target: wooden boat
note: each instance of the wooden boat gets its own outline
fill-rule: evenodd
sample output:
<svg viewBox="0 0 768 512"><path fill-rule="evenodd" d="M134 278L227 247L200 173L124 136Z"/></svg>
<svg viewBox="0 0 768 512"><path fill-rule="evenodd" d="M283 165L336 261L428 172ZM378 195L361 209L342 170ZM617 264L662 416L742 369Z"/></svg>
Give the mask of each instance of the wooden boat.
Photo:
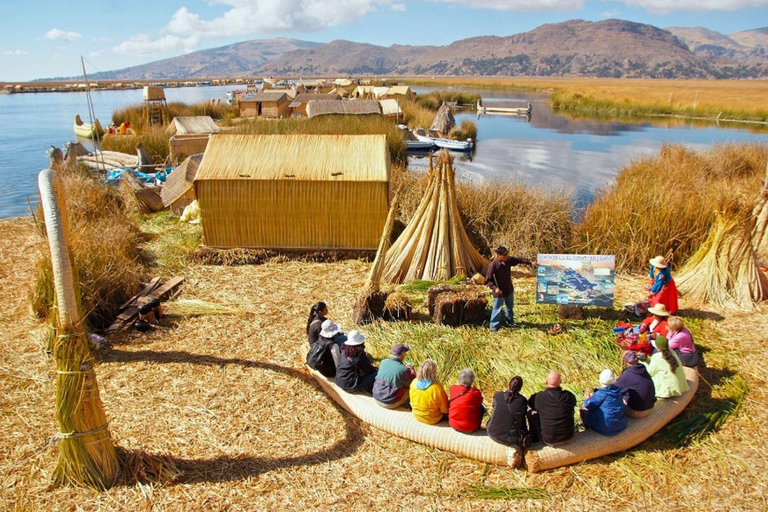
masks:
<svg viewBox="0 0 768 512"><path fill-rule="evenodd" d="M442 149L447 149L452 151L469 152L474 144L470 141L459 141L441 138L431 137L414 132L414 136L421 142L427 143L431 143Z"/></svg>
<svg viewBox="0 0 768 512"><path fill-rule="evenodd" d="M97 118L93 124L85 123L83 122L79 115L76 115L73 124L73 130L75 134L80 137L87 138L100 137L104 135L104 130Z"/></svg>
<svg viewBox="0 0 768 512"><path fill-rule="evenodd" d="M477 105L477 109L478 113L495 113L499 114L520 115L530 115L532 110L532 106L529 102L526 108L516 108L494 107L485 107L481 105L478 99Z"/></svg>
<svg viewBox="0 0 768 512"><path fill-rule="evenodd" d="M407 151L432 151L437 149L437 145L433 142L426 142L416 140L418 141L406 141L406 147Z"/></svg>

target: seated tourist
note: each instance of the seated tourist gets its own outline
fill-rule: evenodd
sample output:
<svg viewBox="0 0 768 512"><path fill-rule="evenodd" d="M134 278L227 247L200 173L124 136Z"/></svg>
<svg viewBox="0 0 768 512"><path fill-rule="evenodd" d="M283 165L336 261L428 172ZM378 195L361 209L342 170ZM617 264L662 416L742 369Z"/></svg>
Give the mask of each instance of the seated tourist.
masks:
<svg viewBox="0 0 768 512"><path fill-rule="evenodd" d="M415 376L411 364L403 364L406 353L410 350L408 346L398 343L392 347L390 358L381 361L372 392L374 398L378 404L386 408L396 408L407 403L409 399L409 387Z"/></svg>
<svg viewBox="0 0 768 512"><path fill-rule="evenodd" d="M410 385L410 399L412 411L416 419L422 423L435 424L441 421L448 412L448 398L442 385L437 380L437 365L435 361L428 359L423 362L419 367L416 377Z"/></svg>
<svg viewBox="0 0 768 512"><path fill-rule="evenodd" d="M310 347L316 342L319 336L322 324L326 319L328 312L327 305L323 302L318 302L311 307L307 323L306 330Z"/></svg>
<svg viewBox="0 0 768 512"><path fill-rule="evenodd" d="M467 368L462 370L458 376L458 384L451 387L450 392L448 419L451 427L460 432L470 433L480 428L482 418L485 413L485 409L483 405L483 397L480 390L474 387L475 375L471 369Z"/></svg>
<svg viewBox="0 0 768 512"><path fill-rule="evenodd" d="M548 374L546 381L546 387L543 391L533 394L528 400L529 411L528 416L532 442L542 441L546 444L553 446L563 444L570 440L573 436L575 431L574 422L574 409L576 405L576 398L574 394L561 388L561 377L558 372L553 371Z"/></svg>
<svg viewBox="0 0 768 512"><path fill-rule="evenodd" d="M651 334L651 338L655 338L657 336L667 336L668 330L668 318L670 315L663 304L658 304L648 309L649 316L644 319L641 325L645 325Z"/></svg>
<svg viewBox="0 0 768 512"><path fill-rule="evenodd" d="M699 356L694 345L690 331L685 327L682 318L675 316L670 316L667 324L668 330L667 338L669 342L669 349L675 352L684 366L689 367L696 367L699 363Z"/></svg>
<svg viewBox="0 0 768 512"><path fill-rule="evenodd" d="M669 349L669 343L666 337L660 336L653 342L658 352L654 353L646 364L647 369L653 381L657 398L666 398L678 396L685 392L689 389L681 361L676 353Z"/></svg>
<svg viewBox="0 0 768 512"><path fill-rule="evenodd" d="M338 367L340 361L341 349L343 343L347 340L347 336L343 332L339 326L330 319L326 319L321 325L321 329L317 339L317 343L320 343L327 347L331 354L334 362L334 366Z"/></svg>
<svg viewBox="0 0 768 512"><path fill-rule="evenodd" d="M526 418L528 402L524 396L520 394L523 384L523 379L519 376L515 376L510 380L508 390L495 393L493 399L493 411L487 425L488 436L496 442L509 446L523 446L523 440L528 437L528 429L526 423Z"/></svg>
<svg viewBox="0 0 768 512"><path fill-rule="evenodd" d="M624 357L625 369L615 383L623 392L623 399L626 406L626 412L629 417L639 418L644 417L650 414L656 401L655 388L652 380L645 366L640 361L636 352L625 352Z"/></svg>
<svg viewBox="0 0 768 512"><path fill-rule="evenodd" d="M580 411L582 421L586 428L590 428L603 435L608 436L617 435L627 427L627 418L625 405L623 399L623 391L615 385L616 379L613 372L607 368L600 373L599 381L601 387L594 390L594 394L587 396Z"/></svg>
<svg viewBox="0 0 768 512"><path fill-rule="evenodd" d="M335 377L335 383L341 388L346 391L364 391L371 394L377 372L377 368L372 365L366 354L364 344L365 338L359 331L354 330L349 333L348 340L343 343L343 350Z"/></svg>

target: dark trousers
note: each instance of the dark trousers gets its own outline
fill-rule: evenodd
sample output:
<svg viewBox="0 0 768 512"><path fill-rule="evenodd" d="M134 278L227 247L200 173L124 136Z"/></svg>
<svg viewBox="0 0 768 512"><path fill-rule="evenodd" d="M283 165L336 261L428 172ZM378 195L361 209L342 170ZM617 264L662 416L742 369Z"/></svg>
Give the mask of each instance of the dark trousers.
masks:
<svg viewBox="0 0 768 512"><path fill-rule="evenodd" d="M358 378L355 388L356 391L364 391L368 393L372 393L372 390L377 373L377 371L374 371L364 376Z"/></svg>
<svg viewBox="0 0 768 512"><path fill-rule="evenodd" d="M695 353L683 353L678 350L680 349L674 349L674 352L676 352L683 366L692 368L698 366L700 360L698 353L694 352Z"/></svg>
<svg viewBox="0 0 768 512"><path fill-rule="evenodd" d="M540 418L538 412L532 409L528 409L527 414L529 429L531 437L531 442L533 443L541 441L541 427Z"/></svg>

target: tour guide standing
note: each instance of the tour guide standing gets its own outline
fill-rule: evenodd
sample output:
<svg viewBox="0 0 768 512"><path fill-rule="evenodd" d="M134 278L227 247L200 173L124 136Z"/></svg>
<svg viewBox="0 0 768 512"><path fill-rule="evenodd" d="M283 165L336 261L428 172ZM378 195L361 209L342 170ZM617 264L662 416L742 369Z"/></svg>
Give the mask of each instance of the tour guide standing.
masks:
<svg viewBox="0 0 768 512"><path fill-rule="evenodd" d="M502 307L506 304L506 320L510 327L518 326L514 321L514 290L511 277L511 267L521 264L530 265L535 268L538 264L528 259L509 256L508 251L505 247L501 246L496 249L496 257L489 265L486 274L486 282L493 294L493 305L490 322L491 330L495 332L500 328L502 316Z"/></svg>

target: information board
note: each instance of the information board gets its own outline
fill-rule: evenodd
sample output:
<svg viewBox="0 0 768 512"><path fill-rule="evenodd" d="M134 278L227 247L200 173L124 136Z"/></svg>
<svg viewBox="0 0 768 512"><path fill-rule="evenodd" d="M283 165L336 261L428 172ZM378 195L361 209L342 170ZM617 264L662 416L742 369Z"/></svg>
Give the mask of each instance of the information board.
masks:
<svg viewBox="0 0 768 512"><path fill-rule="evenodd" d="M615 255L539 254L537 260L539 266L537 270L536 302L544 304L575 305L584 305L606 307L613 307L615 268Z"/></svg>

